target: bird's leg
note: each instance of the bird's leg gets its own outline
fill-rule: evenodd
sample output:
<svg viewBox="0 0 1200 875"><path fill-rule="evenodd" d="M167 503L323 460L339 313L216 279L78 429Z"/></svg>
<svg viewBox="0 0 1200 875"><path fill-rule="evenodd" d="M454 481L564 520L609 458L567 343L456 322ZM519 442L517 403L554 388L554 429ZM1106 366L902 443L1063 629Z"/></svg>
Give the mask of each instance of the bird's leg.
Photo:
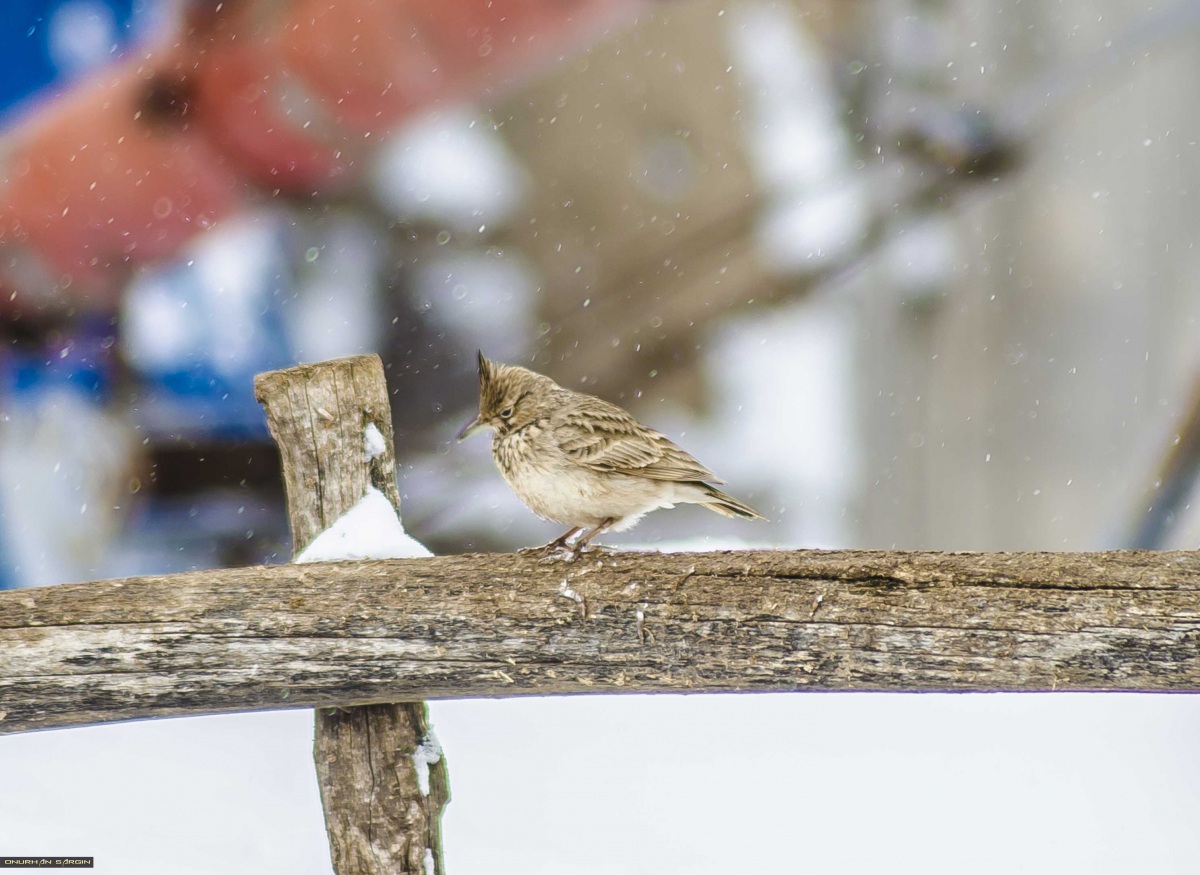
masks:
<svg viewBox="0 0 1200 875"><path fill-rule="evenodd" d="M573 527L562 535L546 544L539 547L525 548L518 552L522 554L550 554L556 551L567 549L567 542L584 528L581 526Z"/></svg>
<svg viewBox="0 0 1200 875"><path fill-rule="evenodd" d="M574 544L573 551L576 555L581 554L589 542L594 538L605 531L616 522L616 518L610 517L584 535Z"/></svg>
<svg viewBox="0 0 1200 875"><path fill-rule="evenodd" d="M566 549L570 539L583 530L583 526L575 526L557 538L547 544L543 549L549 552L561 549Z"/></svg>

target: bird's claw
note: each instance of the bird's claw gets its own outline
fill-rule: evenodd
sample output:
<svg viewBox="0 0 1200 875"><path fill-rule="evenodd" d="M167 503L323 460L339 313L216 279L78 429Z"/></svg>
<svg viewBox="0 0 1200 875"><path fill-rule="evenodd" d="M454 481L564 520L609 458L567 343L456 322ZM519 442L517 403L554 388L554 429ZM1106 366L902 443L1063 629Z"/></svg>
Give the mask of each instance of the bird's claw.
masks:
<svg viewBox="0 0 1200 875"><path fill-rule="evenodd" d="M582 545L549 544L539 547L519 549L518 554L538 558L541 563L548 563L560 561L567 562L573 562L585 556L610 552L607 548L597 545Z"/></svg>
<svg viewBox="0 0 1200 875"><path fill-rule="evenodd" d="M519 549L518 554L540 557L540 561L545 562L561 559L568 562L573 562L585 554L611 552L602 546L592 543L592 539L612 523L611 518L602 526L582 534L582 527L574 528L558 538L542 546Z"/></svg>
<svg viewBox="0 0 1200 875"><path fill-rule="evenodd" d="M539 558L541 562L553 561L560 558L573 561L577 554L573 548L564 543L552 542L551 543L535 547L523 548L517 551L519 555Z"/></svg>

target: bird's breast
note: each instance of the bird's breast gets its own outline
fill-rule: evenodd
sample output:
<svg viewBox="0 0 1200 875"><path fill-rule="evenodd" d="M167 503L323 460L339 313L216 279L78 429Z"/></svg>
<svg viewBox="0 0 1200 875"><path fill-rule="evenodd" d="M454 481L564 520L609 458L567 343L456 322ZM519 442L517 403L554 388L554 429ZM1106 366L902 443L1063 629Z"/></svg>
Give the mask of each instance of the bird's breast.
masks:
<svg viewBox="0 0 1200 875"><path fill-rule="evenodd" d="M504 435L496 434L493 440L493 457L502 474L508 479L512 473L520 472L530 467L536 467L546 456L547 447L542 445L544 431L538 424L533 424Z"/></svg>

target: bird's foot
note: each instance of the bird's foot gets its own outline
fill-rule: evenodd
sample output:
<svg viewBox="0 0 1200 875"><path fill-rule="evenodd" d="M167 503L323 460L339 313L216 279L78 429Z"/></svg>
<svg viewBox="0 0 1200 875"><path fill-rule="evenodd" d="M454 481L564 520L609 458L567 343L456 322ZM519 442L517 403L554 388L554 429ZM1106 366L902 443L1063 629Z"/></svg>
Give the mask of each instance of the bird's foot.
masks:
<svg viewBox="0 0 1200 875"><path fill-rule="evenodd" d="M586 543L577 543L572 546L565 545L543 556L540 562L545 563L560 561L571 563L581 559L607 555L617 552L614 548L592 543L591 544Z"/></svg>
<svg viewBox="0 0 1200 875"><path fill-rule="evenodd" d="M553 543L536 547L524 548L517 551L519 555L537 558L540 562L567 561L574 561L577 555L573 548L567 545L561 545Z"/></svg>
<svg viewBox="0 0 1200 875"><path fill-rule="evenodd" d="M572 557L576 559L586 556L608 555L616 552L615 548L603 545L592 543L580 543L571 548Z"/></svg>
<svg viewBox="0 0 1200 875"><path fill-rule="evenodd" d="M570 543L571 539L581 531L581 527L574 527L567 532L546 544L538 547L524 548L517 552L522 555L539 556L549 559L554 557L561 552L573 553Z"/></svg>
<svg viewBox="0 0 1200 875"><path fill-rule="evenodd" d="M573 548L567 544L551 543L537 547L525 548L517 551L522 555L538 558L542 561L550 561L562 558L573 559L575 554Z"/></svg>
<svg viewBox="0 0 1200 875"><path fill-rule="evenodd" d="M609 518L600 525L581 535L584 527L575 527L547 544L538 547L524 548L517 552L521 555L539 557L542 562L561 560L571 562L586 554L602 554L612 551L607 548L591 543L593 538L605 531L613 524L614 519Z"/></svg>
<svg viewBox="0 0 1200 875"><path fill-rule="evenodd" d="M574 543L573 549L574 557L577 558L582 555L586 551L604 551L599 545L590 545L593 539L607 530L616 522L615 518L609 517L600 524L584 534Z"/></svg>

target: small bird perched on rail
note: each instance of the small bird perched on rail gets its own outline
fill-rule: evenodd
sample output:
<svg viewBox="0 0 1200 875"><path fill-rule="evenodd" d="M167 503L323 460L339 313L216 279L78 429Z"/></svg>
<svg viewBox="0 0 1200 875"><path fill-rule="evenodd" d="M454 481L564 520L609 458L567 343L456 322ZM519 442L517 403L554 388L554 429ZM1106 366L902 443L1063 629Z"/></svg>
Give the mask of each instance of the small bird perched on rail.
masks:
<svg viewBox="0 0 1200 875"><path fill-rule="evenodd" d="M521 500L540 517L572 528L540 549L547 552L566 548L571 538L582 533L572 548L577 554L601 532L628 530L648 512L680 503L695 503L728 517L765 519L760 513L711 485L723 482L693 457L663 435L639 423L622 408L598 398L561 387L552 380L525 368L492 362L478 352L480 399L478 416L459 432L458 441L484 428L493 428L492 454L499 471Z"/></svg>

